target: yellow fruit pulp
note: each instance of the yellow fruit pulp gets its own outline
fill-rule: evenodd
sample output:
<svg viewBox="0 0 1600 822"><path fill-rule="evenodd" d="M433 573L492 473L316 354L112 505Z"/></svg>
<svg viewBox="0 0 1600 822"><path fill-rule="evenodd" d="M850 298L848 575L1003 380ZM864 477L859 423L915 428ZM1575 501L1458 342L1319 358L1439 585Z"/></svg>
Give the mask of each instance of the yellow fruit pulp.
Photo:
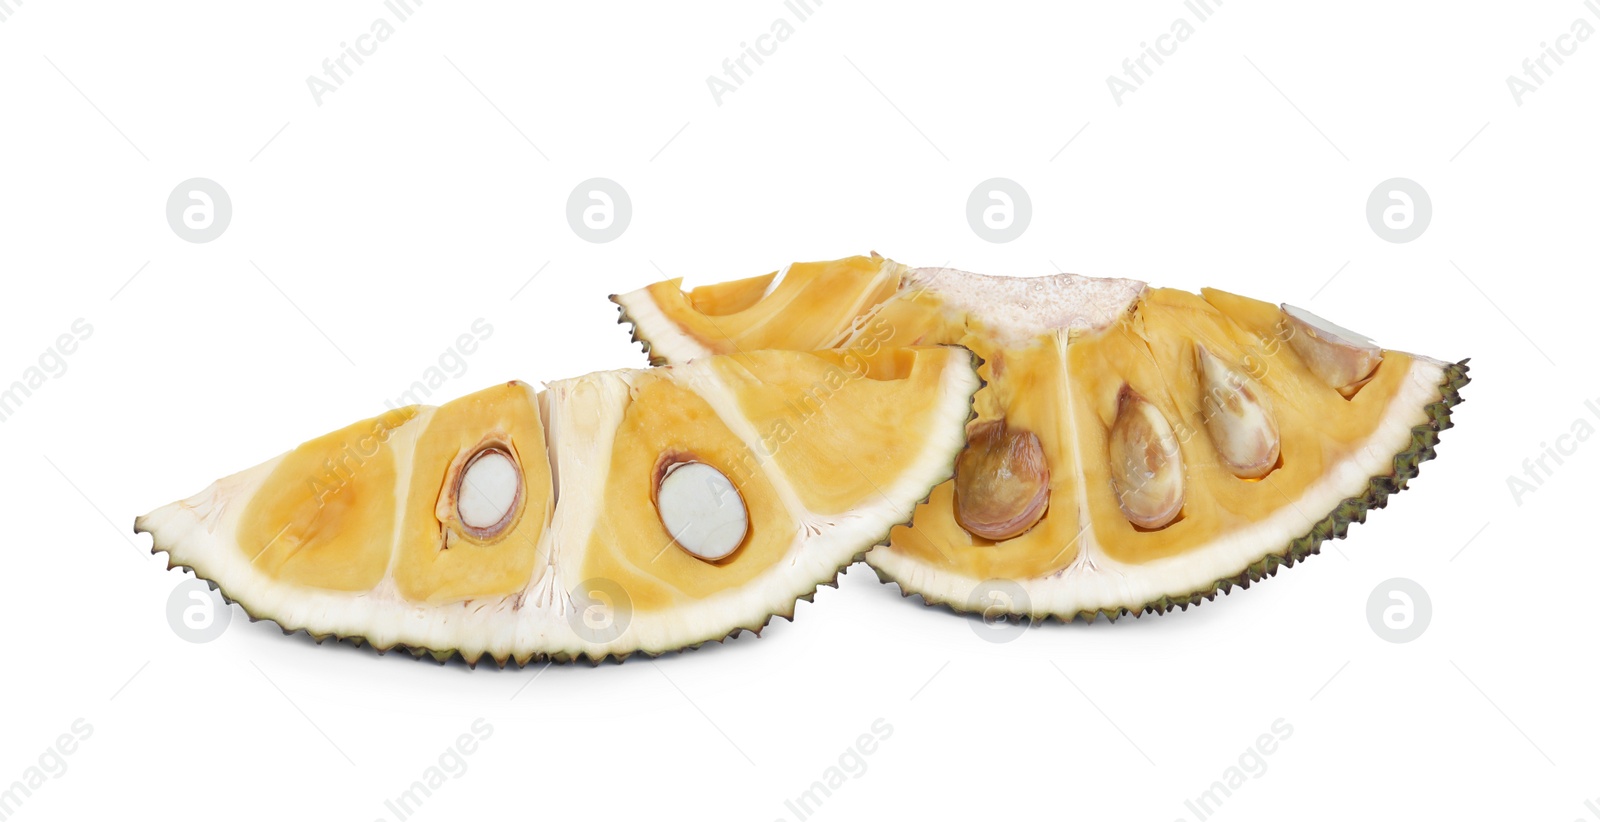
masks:
<svg viewBox="0 0 1600 822"><path fill-rule="evenodd" d="M917 511L912 526L894 528L889 550L974 579L1030 579L1059 574L1075 561L1087 538L1113 560L1135 565L1190 552L1285 508L1373 434L1407 374L1410 358L1387 351L1372 380L1349 400L1313 375L1286 344L1284 314L1274 305L1210 289L1201 296L1170 289L1148 289L1122 314L1095 328L1050 330L1020 340L1010 328L987 327L984 317L906 279L909 270L876 256L791 266L779 287L763 298L772 275L680 292L678 281L662 282L616 300L625 308L647 298L671 325L670 329L638 327L635 332L649 343L664 331L678 339L677 353L697 344L706 351L750 351L764 347L796 349L866 340L888 346L937 343L967 346L986 361L980 373L989 385L975 399L976 425L996 419L1037 436L1050 467L1048 510L1031 530L998 543L972 535L956 520L953 482L943 483ZM1142 530L1129 522L1112 487L1108 437L1124 385L1153 403L1178 435L1184 468L1186 499L1178 519L1163 527ZM1262 479L1240 479L1221 462L1207 432L1196 344L1261 385L1281 438L1280 464ZM1305 511L1307 527L1327 511ZM911 431L915 421L904 421L897 428Z"/></svg>
<svg viewBox="0 0 1600 822"><path fill-rule="evenodd" d="M585 576L614 580L627 589L636 607L659 608L735 589L788 554L807 528L797 517L826 518L846 513L864 502L876 502L884 489L905 472L925 443L920 437L894 436L894 428L904 419L931 424L932 399L955 350L938 348L888 349L879 347L794 358L785 352L765 351L714 360L711 366L735 399L743 432L734 432L703 397L675 381L669 369L641 375L635 383L635 396L618 431L607 481L606 501L608 510L650 512L653 476L662 459L691 459L714 466L733 482L748 509L752 529L740 548L728 558L710 564L678 549L655 514L602 518L591 538L584 568ZM781 496L790 493L803 510L794 512ZM746 433L755 435L758 445L750 448Z"/></svg>
<svg viewBox="0 0 1600 822"><path fill-rule="evenodd" d="M628 389L604 470L604 498L592 530L584 534L579 579L603 578L623 586L637 611L659 610L737 589L790 555L816 521L845 516L862 504L874 503L922 457L928 440L903 433L936 429L951 440L952 463L960 440L934 418L943 412L934 402L952 368L970 368L968 353L952 347L890 348L871 341L858 350L804 353L766 351L713 360L691 373L668 368L627 374ZM525 384L511 381L434 408L406 407L306 442L284 456L249 500L235 533L236 545L257 571L285 584L330 591L379 592L388 584L406 601L431 604L512 596L527 589L554 564L548 535L557 501L539 395ZM677 546L656 512L655 487L663 461L702 461L730 478L748 511L749 530L741 546L724 560L704 561ZM505 531L481 539L459 521L452 496L469 459L489 445L510 454L521 474L522 489Z"/></svg>
<svg viewBox="0 0 1600 822"><path fill-rule="evenodd" d="M512 382L480 391L439 407L421 432L414 450L402 528L394 565L394 578L401 594L412 601L436 602L507 595L522 590L530 582L539 557L540 538L546 528L553 503L551 474L536 396L525 383ZM492 443L508 448L522 468L524 487L511 527L491 540L479 539L463 528L447 504L440 506L441 494L448 490L465 462L481 446Z"/></svg>
<svg viewBox="0 0 1600 822"><path fill-rule="evenodd" d="M680 290L681 279L669 280L649 287L657 302L683 322L685 331L705 342L711 353L721 354L769 349L808 351L835 346L849 329L849 322L873 305L890 297L898 286L898 278L883 274L880 264L865 256L827 263L795 263L784 274L783 280L767 295L767 290L780 272L696 289L687 293Z"/></svg>
<svg viewBox="0 0 1600 822"><path fill-rule="evenodd" d="M285 456L243 514L236 538L239 549L261 570L287 582L345 591L362 591L376 587L388 567L395 528L396 459L389 440L398 428L415 418L415 408L404 408L358 423L304 443Z"/></svg>

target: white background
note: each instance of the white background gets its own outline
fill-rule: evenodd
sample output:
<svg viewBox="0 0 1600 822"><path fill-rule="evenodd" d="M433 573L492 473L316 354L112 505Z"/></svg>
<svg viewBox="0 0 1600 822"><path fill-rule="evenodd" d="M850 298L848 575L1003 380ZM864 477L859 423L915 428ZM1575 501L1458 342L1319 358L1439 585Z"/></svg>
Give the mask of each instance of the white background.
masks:
<svg viewBox="0 0 1600 822"><path fill-rule="evenodd" d="M813 818L900 816L1195 820L1188 805L1282 717L1294 730L1214 818L1587 818L1600 790L1594 739L1596 534L1592 522L1600 442L1581 442L1538 490L1515 499L1506 481L1600 403L1594 339L1598 34L1517 105L1505 80L1591 10L1571 0L1470 11L1460 4L1275 4L1230 0L1119 106L1105 81L1188 10L1178 3L961 7L828 0L719 107L705 80L788 11L781 3L422 6L319 107L305 81L388 9L362 3L9 3L0 31L0 268L4 286L0 385L20 377L80 317L94 332L0 427L7 532L0 595L7 649L0 787L21 776L80 717L94 732L13 815L34 820L132 815L395 819L385 807L481 716L495 731L414 818L521 817L796 819L788 806L881 717L894 731ZM643 363L604 296L673 275L708 283L873 249L907 263L1025 276L1069 270L1297 302L1397 349L1474 362L1467 403L1413 488L1303 567L1189 612L1104 624L1046 625L1005 644L981 640L971 621L903 599L860 566L767 633L652 662L478 671L286 637L241 615L211 644L186 643L167 626L167 597L182 578L129 532L134 517L315 435L382 410L481 317L495 330L433 402L511 378L542 380ZM989 244L967 227L964 203L979 180L1014 178L1032 195L1032 226L1014 243ZM564 203L579 180L614 178L632 195L633 222L619 240L591 245L568 228ZM167 226L164 203L180 180L213 178L232 196L233 223L217 241L192 245ZM1367 225L1365 201L1380 180L1413 178L1432 195L1433 222L1417 241L1389 244ZM1392 577L1415 579L1432 596L1433 622L1419 640L1391 645L1367 625L1367 596Z"/></svg>

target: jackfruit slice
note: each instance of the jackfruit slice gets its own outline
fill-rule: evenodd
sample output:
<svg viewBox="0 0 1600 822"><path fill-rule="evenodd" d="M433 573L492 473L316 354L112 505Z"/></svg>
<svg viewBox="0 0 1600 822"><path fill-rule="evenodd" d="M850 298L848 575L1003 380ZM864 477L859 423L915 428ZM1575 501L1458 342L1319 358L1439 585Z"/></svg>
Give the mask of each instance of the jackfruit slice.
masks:
<svg viewBox="0 0 1600 822"><path fill-rule="evenodd" d="M775 615L792 618L794 605L902 523L935 485L951 476L979 381L972 352L956 346L893 348L872 344L859 349L810 353L770 351L709 358L670 368L596 373L550 384L544 392L513 380L437 407L407 406L325 435L136 520L135 531L153 534L154 550L210 581L251 615L318 637L356 638L384 651L397 646L444 660L459 652L470 665L487 655L498 663L653 655L761 628Z"/></svg>
<svg viewBox="0 0 1600 822"><path fill-rule="evenodd" d="M684 291L675 279L612 298L655 364L690 361L711 354L766 346L791 349L942 343L967 346L985 361L974 423L953 479L935 488L910 525L893 528L891 543L865 555L883 580L957 610L1005 611L1019 616L1093 619L1185 608L1293 565L1405 487L1449 424L1468 366L1379 348L1365 338L1303 312L1209 289L1198 295L1127 280L1061 275L1033 278L990 277L947 269L912 269L876 255L793 265L777 273Z"/></svg>

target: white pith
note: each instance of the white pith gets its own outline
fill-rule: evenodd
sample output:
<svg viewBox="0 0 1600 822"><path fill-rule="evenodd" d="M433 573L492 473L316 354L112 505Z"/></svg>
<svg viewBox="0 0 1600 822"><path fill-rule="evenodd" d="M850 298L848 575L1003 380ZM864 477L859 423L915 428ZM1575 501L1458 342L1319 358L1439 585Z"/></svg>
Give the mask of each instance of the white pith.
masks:
<svg viewBox="0 0 1600 822"><path fill-rule="evenodd" d="M934 293L948 310L980 319L986 330L1004 345L1023 345L1040 336L1060 331L1077 332L1102 328L1124 315L1146 288L1146 283L1127 279L1091 277L1068 273L1039 277L1013 277L977 274L948 268L910 269L904 289L925 289Z"/></svg>
<svg viewBox="0 0 1600 822"><path fill-rule="evenodd" d="M1078 557L1065 568L1045 577L1015 580L1029 599L1025 611L1035 617L1140 608L1159 599L1210 591L1217 581L1237 576L1269 553L1282 552L1348 498L1365 495L1372 477L1393 473L1395 456L1412 445L1412 427L1429 422L1425 407L1438 400L1447 364L1413 354L1399 391L1388 403L1372 434L1348 448L1349 457L1327 469L1321 478L1267 518L1169 558L1134 564L1116 561L1095 540L1088 526L1077 538ZM1034 278L996 277L943 269L908 269L897 299L915 299L917 291L928 291L951 316L965 317L1004 346L1022 346L1041 337L1054 338L1064 351L1073 337L1111 325L1126 314L1144 293L1145 285L1137 281L1086 277L1068 274ZM994 582L957 573L883 546L868 552L865 560L887 578L930 601L964 606ZM646 291L629 294L628 313L654 353L673 363L675 351L688 351L699 345L655 306ZM1373 345L1366 337L1298 309L1295 315L1355 345ZM1078 443L1080 422L1069 411L1062 422L1065 441ZM1087 512L1090 491L1081 480L1081 467L1073 466L1078 475L1076 502L1080 513ZM1072 380L1066 380L1060 407L1074 409Z"/></svg>
<svg viewBox="0 0 1600 822"><path fill-rule="evenodd" d="M776 272L763 291L761 298L763 299L772 294L782 283L789 273L791 266L785 266Z"/></svg>
<svg viewBox="0 0 1600 822"><path fill-rule="evenodd" d="M483 656L522 662L539 655L599 658L636 652L658 653L721 638L739 629L759 630L774 614L791 615L796 600L832 579L852 558L884 538L891 525L908 520L917 501L946 476L960 447L978 379L967 351L952 348L939 385L924 447L900 475L879 489L883 493L846 514L826 517L805 512L787 477L769 460L762 471L790 507L798 527L786 556L745 584L661 611L633 610L626 630L612 639L598 641L579 634L569 622L591 533L600 516L638 516L642 511L607 512L603 504L615 435L638 379L669 379L700 394L753 453L763 453L760 439L708 362L646 372L603 372L551 384L538 398L547 431L556 505L536 549L536 568L527 586L515 595L434 605L405 601L388 574L374 590L352 594L287 584L259 571L235 540L244 509L284 456L217 481L203 492L140 517L135 527L153 534L155 549L169 553L173 565L189 566L256 617L274 620L287 630L303 629L313 634L362 637L379 649L401 645L443 652L456 650L473 663ZM397 468L397 525L403 524L413 449L433 410L427 409L393 432L384 446L394 451ZM401 544L398 526L390 562L391 573Z"/></svg>
<svg viewBox="0 0 1600 822"><path fill-rule="evenodd" d="M648 345L652 360L659 358L669 363L686 363L713 353L708 347L681 329L662 312L646 289L612 298L621 306L625 316L638 328L651 330Z"/></svg>

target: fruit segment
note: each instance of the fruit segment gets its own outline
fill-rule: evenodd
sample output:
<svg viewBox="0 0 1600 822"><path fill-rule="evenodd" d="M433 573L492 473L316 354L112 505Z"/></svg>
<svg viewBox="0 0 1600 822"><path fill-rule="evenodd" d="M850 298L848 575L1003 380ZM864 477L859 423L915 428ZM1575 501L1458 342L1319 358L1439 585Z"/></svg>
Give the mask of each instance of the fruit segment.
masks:
<svg viewBox="0 0 1600 822"><path fill-rule="evenodd" d="M553 504L552 481L535 391L523 382L509 382L448 403L427 416L411 452L410 475L401 533L394 550L393 579L402 598L436 604L475 597L508 596L527 587L536 565L540 538L546 529ZM487 486L495 479L483 469L492 465L510 473L512 493L495 495ZM483 508L476 528L468 519L475 506Z"/></svg>
<svg viewBox="0 0 1600 822"><path fill-rule="evenodd" d="M792 617L794 605L910 516L917 502L952 473L980 382L971 352L954 346L875 347L849 351L769 352L642 371L601 372L552 384L542 392L515 380L436 407L412 406L336 431L138 519L135 530L150 533L171 564L191 568L251 614L318 637L335 636L475 663L485 655L499 662L657 654L761 628L774 616Z"/></svg>
<svg viewBox="0 0 1600 822"><path fill-rule="evenodd" d="M772 348L807 351L835 347L850 330L850 323L867 309L893 295L899 284L895 271L886 269L870 258L856 257L832 262L799 263L763 276L681 292L679 279L651 285L652 302L683 321L682 334L695 353L731 353ZM652 365L687 360L676 340L663 335L656 343L663 348L652 355Z"/></svg>
<svg viewBox="0 0 1600 822"><path fill-rule="evenodd" d="M239 550L264 572L291 583L309 583L335 590L360 591L372 588L382 578L388 564L397 504L393 492L397 482L396 456L389 439L416 416L410 407L358 423L307 442L278 459L261 492L252 496L240 517L237 539Z"/></svg>
<svg viewBox="0 0 1600 822"><path fill-rule="evenodd" d="M676 280L612 298L656 362L684 362L719 351L951 343L967 346L984 360L975 418L952 480L935 489L908 526L895 527L890 543L865 556L881 577L925 598L960 609L998 580L1018 584L1025 597L1011 599L1015 614L1091 618L1185 607L1272 573L1309 555L1406 485L1434 447L1466 380L1466 366L1380 348L1365 337L1304 312L1206 288L1199 295L1128 280L1061 275L1032 278L993 277L946 269L913 269L873 255L789 267L780 283L764 277L681 292Z"/></svg>

